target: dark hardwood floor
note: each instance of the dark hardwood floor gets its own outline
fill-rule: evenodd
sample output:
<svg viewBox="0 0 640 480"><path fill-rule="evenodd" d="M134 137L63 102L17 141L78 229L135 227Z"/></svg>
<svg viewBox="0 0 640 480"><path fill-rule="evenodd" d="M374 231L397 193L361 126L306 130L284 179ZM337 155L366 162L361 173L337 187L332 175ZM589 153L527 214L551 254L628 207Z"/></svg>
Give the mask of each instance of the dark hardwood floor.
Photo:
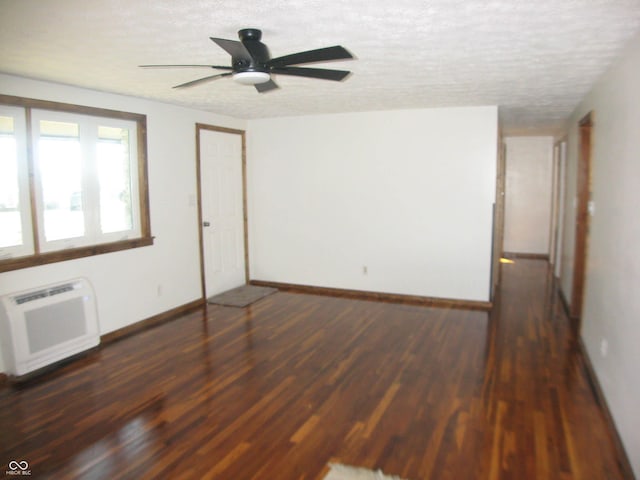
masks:
<svg viewBox="0 0 640 480"><path fill-rule="evenodd" d="M632 476L586 374L585 365L544 261L517 259L513 265L502 265L502 283L493 312L446 309L279 292L245 309L214 306L118 341L21 386L7 387L0 391L0 458L3 470L11 460L29 462L32 478L135 479L322 479L330 461L376 469L409 479L624 479Z"/></svg>

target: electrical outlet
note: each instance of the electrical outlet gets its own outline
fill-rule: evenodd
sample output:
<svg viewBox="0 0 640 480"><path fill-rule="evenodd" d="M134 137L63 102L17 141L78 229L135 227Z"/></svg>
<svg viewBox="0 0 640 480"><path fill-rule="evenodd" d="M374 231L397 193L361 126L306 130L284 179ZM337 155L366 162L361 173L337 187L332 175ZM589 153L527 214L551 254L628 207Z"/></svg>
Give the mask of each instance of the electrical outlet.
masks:
<svg viewBox="0 0 640 480"><path fill-rule="evenodd" d="M607 356L608 352L608 342L605 338L601 339L600 350L601 355L603 358Z"/></svg>
<svg viewBox="0 0 640 480"><path fill-rule="evenodd" d="M363 275L368 275L368 267L363 265L362 270Z"/></svg>

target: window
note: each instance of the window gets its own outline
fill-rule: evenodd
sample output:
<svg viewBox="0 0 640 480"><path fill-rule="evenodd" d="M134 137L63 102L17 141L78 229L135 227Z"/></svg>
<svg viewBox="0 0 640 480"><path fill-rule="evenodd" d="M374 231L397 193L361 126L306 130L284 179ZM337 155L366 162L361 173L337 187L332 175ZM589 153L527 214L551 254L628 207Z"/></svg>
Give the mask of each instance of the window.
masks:
<svg viewBox="0 0 640 480"><path fill-rule="evenodd" d="M141 115L5 96L0 95L0 271L9 270L152 244L149 221L146 169L146 117Z"/></svg>
<svg viewBox="0 0 640 480"><path fill-rule="evenodd" d="M29 181L26 158L26 134L25 113L23 109L12 107L0 106L0 260L14 256L23 256L33 253L33 239L31 235L31 229Z"/></svg>

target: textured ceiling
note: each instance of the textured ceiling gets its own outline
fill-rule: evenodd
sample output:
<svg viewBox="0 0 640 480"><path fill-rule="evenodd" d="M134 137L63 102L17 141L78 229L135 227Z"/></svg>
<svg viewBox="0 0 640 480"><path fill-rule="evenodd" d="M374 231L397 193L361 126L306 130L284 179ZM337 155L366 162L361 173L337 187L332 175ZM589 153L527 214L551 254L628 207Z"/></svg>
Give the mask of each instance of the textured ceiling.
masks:
<svg viewBox="0 0 640 480"><path fill-rule="evenodd" d="M506 132L560 129L573 109L640 26L640 0L346 0L65 0L0 0L0 72L148 98L247 119L291 115L447 106L499 105L501 118ZM176 91L171 86L215 73L207 69L143 70L138 64L163 63L229 64L229 55L210 41L209 36L237 39L237 30L247 27L260 28L273 57L341 43L357 57L356 61L332 62L326 67L350 69L354 74L342 83L280 76L276 80L282 88L262 95L227 78Z"/></svg>

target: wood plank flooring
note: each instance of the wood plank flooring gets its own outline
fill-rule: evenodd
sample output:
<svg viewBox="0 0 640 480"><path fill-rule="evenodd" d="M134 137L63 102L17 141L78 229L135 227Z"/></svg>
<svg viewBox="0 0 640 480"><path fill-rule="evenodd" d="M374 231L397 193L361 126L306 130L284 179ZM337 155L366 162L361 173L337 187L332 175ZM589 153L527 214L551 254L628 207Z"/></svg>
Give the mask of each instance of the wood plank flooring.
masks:
<svg viewBox="0 0 640 480"><path fill-rule="evenodd" d="M246 308L212 306L119 341L23 385L4 388L0 394L0 471L12 460L29 462L33 478L78 479L230 479L321 480L330 461L386 471L410 480L433 479L624 479L632 476L588 380L583 362L544 260L518 260L512 265L503 265L502 284L493 312L445 309L280 292Z"/></svg>

